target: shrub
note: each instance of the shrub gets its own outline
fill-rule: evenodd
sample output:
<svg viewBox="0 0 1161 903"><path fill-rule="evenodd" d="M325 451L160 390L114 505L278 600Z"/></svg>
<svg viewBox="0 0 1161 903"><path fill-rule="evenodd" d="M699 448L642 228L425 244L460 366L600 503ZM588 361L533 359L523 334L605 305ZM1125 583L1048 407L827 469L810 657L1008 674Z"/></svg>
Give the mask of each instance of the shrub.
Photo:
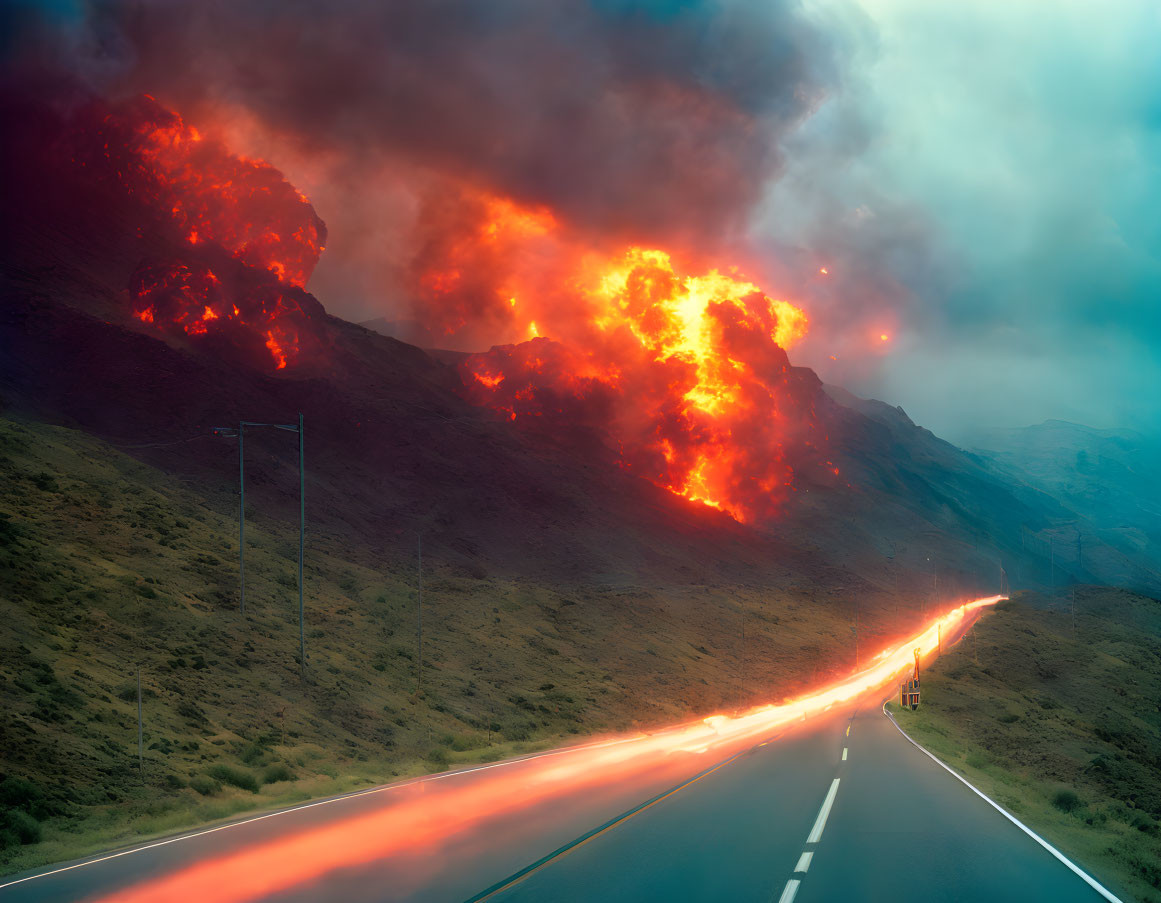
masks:
<svg viewBox="0 0 1161 903"><path fill-rule="evenodd" d="M267 767L263 772L262 779L262 784L270 784L280 782L291 781L295 779L293 774L284 764L274 764Z"/></svg>
<svg viewBox="0 0 1161 903"><path fill-rule="evenodd" d="M252 741L243 748L239 756L240 760L247 765L252 765L261 764L261 761L266 754L266 750L260 741Z"/></svg>
<svg viewBox="0 0 1161 903"><path fill-rule="evenodd" d="M25 533L24 528L11 520L9 515L0 513L0 546L6 546L14 543Z"/></svg>
<svg viewBox="0 0 1161 903"><path fill-rule="evenodd" d="M208 770L208 774L217 781L254 793L258 792L259 787L256 779L252 773L223 764L218 764L213 766Z"/></svg>
<svg viewBox="0 0 1161 903"><path fill-rule="evenodd" d="M444 771L449 767L450 763L447 753L443 748L434 748L426 755L426 760L437 771Z"/></svg>
<svg viewBox="0 0 1161 903"><path fill-rule="evenodd" d="M16 776L7 776L0 783L0 809L21 809L30 813L37 805L43 802L45 795L41 788L29 780Z"/></svg>
<svg viewBox="0 0 1161 903"><path fill-rule="evenodd" d="M1007 712L998 716L998 720L1002 723L1007 724L1011 724L1020 720L1020 715L1013 713Z"/></svg>
<svg viewBox="0 0 1161 903"><path fill-rule="evenodd" d="M26 812L20 809L0 810L0 832L6 833L16 838L20 844L25 845L38 843L41 839L42 833L40 823Z"/></svg>
<svg viewBox="0 0 1161 903"><path fill-rule="evenodd" d="M204 796L208 796L217 793L221 788L220 783L207 775L196 775L190 779L189 786L198 793Z"/></svg>
<svg viewBox="0 0 1161 903"><path fill-rule="evenodd" d="M1066 813L1071 813L1083 807L1083 803L1075 792L1066 789L1058 791L1053 797L1052 805L1059 810Z"/></svg>
<svg viewBox="0 0 1161 903"><path fill-rule="evenodd" d="M187 701L182 701L177 708L177 713L191 722L198 724L204 723L208 720L204 712L194 703Z"/></svg>
<svg viewBox="0 0 1161 903"><path fill-rule="evenodd" d="M42 491L57 492L59 488L57 481L51 474L43 471L32 476L31 480L36 487Z"/></svg>
<svg viewBox="0 0 1161 903"><path fill-rule="evenodd" d="M173 789L181 789L185 787L185 781L179 776L173 773L168 773L165 777L164 782L167 787Z"/></svg>

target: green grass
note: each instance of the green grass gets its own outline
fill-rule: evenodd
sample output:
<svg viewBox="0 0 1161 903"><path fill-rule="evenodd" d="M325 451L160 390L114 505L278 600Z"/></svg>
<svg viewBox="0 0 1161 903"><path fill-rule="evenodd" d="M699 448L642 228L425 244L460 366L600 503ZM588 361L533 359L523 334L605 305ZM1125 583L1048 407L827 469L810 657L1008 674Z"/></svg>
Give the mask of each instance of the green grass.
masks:
<svg viewBox="0 0 1161 903"><path fill-rule="evenodd" d="M962 642L927 669L923 679L923 703L916 712L891 710L908 733L1127 899L1161 902L1161 601L1100 587L1077 587L1074 632L1072 597L1068 590L1049 596L1021 592L982 619Z"/></svg>
<svg viewBox="0 0 1161 903"><path fill-rule="evenodd" d="M363 547L349 537L312 531L306 562L307 683L299 677L295 524L258 505L247 514L247 616L237 612L236 511L229 470L213 480L179 480L79 432L23 420L0 419L0 825L0 872L12 872L220 819L465 764L498 759L610 732L653 727L775 696L769 688L795 686L803 674L824 677L850 664L848 613L820 604L808 588L766 591L750 586L642 586L539 583L469 575L425 561L423 691L417 692L415 563L385 559L376 538ZM137 755L137 668L143 688L144 769ZM739 686L742 612L747 634L746 691Z"/></svg>

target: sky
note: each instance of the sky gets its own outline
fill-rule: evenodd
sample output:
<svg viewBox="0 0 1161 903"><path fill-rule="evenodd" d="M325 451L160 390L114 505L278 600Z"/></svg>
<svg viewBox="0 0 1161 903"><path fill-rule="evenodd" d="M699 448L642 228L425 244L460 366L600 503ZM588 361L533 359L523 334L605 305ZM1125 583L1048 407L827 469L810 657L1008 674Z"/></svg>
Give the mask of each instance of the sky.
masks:
<svg viewBox="0 0 1161 903"><path fill-rule="evenodd" d="M830 27L856 34L842 85L791 139L788 168L771 185L759 227L793 245L842 233L842 242L856 242L886 214L888 232L915 239L910 249L880 249L909 295L893 349L868 371L833 376L853 390L901 404L915 419L949 439L965 439L981 425L1020 426L1051 418L1156 432L1161 421L1161 113L1161 6L1151 1L930 3L923 0L865 0L856 6L819 1L809 11ZM826 377L825 361L811 360Z"/></svg>
<svg viewBox="0 0 1161 903"><path fill-rule="evenodd" d="M790 358L851 391L900 405L918 422L950 440L968 443L977 429L1061 420L1161 433L1161 53L1161 6L1153 0L972 0L491 0L395 0L391 3L239 0L55 0L6 5L3 53L9 68L59 69L86 91L114 99L147 91L200 127L220 131L241 153L266 158L309 196L329 228L328 246L309 286L330 311L354 320L418 318L415 263L439 240L462 234L480 191L551 212L578 242L608 247L640 242L684 254L702 266L738 266L768 293L800 304L814 321L809 336Z"/></svg>

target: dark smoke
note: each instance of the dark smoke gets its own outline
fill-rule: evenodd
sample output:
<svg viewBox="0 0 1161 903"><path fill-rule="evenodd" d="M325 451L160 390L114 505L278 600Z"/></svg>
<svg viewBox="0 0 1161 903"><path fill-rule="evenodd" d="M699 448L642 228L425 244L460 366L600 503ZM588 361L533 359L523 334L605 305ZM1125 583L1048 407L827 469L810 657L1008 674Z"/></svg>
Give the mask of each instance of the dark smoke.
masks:
<svg viewBox="0 0 1161 903"><path fill-rule="evenodd" d="M766 182L781 166L780 142L837 83L836 50L791 1L626 3L609 0L403 0L355 2L196 0L145 2L114 1L82 5L80 16L40 24L39 51L107 95L150 93L195 124L243 113L261 127L264 155L309 193L334 234L322 276L355 266L392 274L380 258L411 250L388 239L368 246L360 237L383 232L384 218L406 232L415 211L397 185L382 186L385 171L431 190L456 192L463 183L529 205L546 205L572 227L630 242L704 248L723 245L742 232ZM316 286L328 301L369 289L365 283L335 279L335 286ZM327 168L320 193L294 169Z"/></svg>

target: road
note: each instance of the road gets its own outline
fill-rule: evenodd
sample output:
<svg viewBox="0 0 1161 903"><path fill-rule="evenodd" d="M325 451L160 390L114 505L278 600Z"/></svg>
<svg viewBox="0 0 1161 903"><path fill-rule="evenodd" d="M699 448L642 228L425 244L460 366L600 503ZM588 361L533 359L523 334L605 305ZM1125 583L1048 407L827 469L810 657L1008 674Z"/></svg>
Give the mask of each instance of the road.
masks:
<svg viewBox="0 0 1161 903"><path fill-rule="evenodd" d="M876 900L956 901L1093 901L1102 897L1052 855L902 736L876 704L851 702L738 743L647 759L648 768L629 767L640 739L593 749L570 750L389 787L176 840L0 888L2 903L29 901L101 901L105 903L163 903L168 900L273 901L493 901L753 901L757 903ZM547 792L548 781L567 776L566 790Z"/></svg>

